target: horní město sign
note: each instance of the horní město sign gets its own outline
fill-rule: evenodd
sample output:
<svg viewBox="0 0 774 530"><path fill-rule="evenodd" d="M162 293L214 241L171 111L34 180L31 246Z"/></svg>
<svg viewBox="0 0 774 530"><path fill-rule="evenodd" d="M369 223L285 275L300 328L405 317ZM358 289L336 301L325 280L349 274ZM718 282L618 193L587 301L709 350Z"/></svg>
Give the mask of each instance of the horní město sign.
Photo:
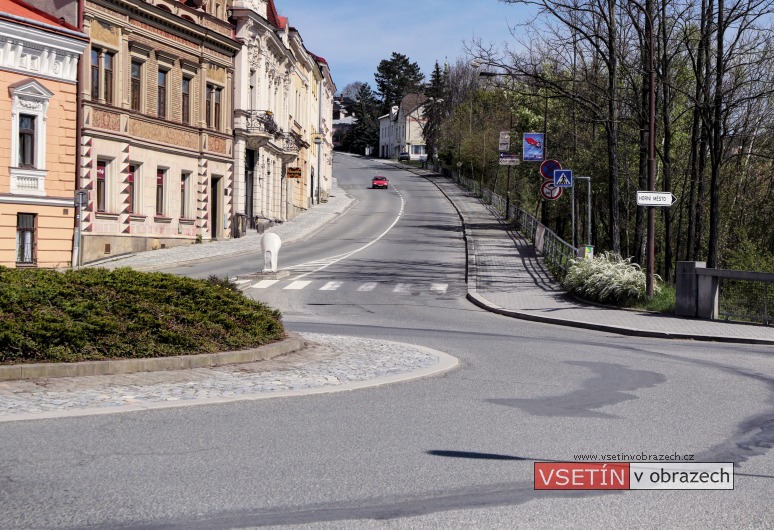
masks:
<svg viewBox="0 0 774 530"><path fill-rule="evenodd" d="M638 191L637 194L637 206L670 207L675 199L671 192L660 192Z"/></svg>

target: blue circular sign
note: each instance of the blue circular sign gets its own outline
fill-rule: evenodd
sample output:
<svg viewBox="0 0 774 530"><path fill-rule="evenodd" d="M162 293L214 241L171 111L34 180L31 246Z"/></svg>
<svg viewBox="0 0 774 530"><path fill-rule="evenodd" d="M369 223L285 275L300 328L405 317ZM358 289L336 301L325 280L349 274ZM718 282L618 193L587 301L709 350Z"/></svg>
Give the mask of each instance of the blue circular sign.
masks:
<svg viewBox="0 0 774 530"><path fill-rule="evenodd" d="M562 168L561 164L556 160L546 160L542 162L540 168L540 172L543 178L553 180L554 178L554 170L561 170Z"/></svg>

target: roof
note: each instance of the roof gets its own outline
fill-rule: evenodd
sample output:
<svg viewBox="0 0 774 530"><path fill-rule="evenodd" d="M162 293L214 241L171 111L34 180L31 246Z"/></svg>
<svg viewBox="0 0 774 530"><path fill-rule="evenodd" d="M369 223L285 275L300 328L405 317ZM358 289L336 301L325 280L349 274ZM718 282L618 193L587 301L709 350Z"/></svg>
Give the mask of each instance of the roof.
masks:
<svg viewBox="0 0 774 530"><path fill-rule="evenodd" d="M44 24L48 26L53 26L52 30L60 29L79 32L78 28L41 10L19 0L0 0L0 19L5 14L25 19L33 23Z"/></svg>
<svg viewBox="0 0 774 530"><path fill-rule="evenodd" d="M422 94L416 93L410 93L403 97L401 101L401 109L403 110L404 114L408 114L412 112L422 105L426 101L428 100L428 97Z"/></svg>
<svg viewBox="0 0 774 530"><path fill-rule="evenodd" d="M279 16L275 5L273 0L268 0L267 9L267 19L270 24L279 29L284 29L287 24L287 18Z"/></svg>

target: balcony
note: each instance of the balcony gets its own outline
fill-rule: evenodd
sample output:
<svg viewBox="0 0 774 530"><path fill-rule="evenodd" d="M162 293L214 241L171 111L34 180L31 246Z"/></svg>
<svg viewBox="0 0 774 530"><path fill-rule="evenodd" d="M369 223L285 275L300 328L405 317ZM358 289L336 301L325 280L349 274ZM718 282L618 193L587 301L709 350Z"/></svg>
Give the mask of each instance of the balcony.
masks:
<svg viewBox="0 0 774 530"><path fill-rule="evenodd" d="M282 131L273 119L273 115L270 111L258 110L249 110L246 117L247 123L247 129L248 133L256 135L262 135L270 137L281 135Z"/></svg>

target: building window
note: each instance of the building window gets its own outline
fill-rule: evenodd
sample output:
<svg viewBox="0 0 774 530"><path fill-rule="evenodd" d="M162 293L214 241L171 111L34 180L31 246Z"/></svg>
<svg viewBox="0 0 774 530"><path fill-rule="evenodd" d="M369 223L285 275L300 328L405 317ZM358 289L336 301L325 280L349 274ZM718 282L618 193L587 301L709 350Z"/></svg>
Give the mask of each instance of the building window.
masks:
<svg viewBox="0 0 774 530"><path fill-rule="evenodd" d="M17 264L35 264L35 228L36 214L18 213L17 218L16 245L16 260Z"/></svg>
<svg viewBox="0 0 774 530"><path fill-rule="evenodd" d="M168 75L167 71L159 70L158 73L158 82L157 105L157 116L160 118L166 118L166 107L167 103L166 99L167 79Z"/></svg>
<svg viewBox="0 0 774 530"><path fill-rule="evenodd" d="M130 92L131 102L131 109L137 111L141 111L142 71L142 63L138 61L131 61L131 88Z"/></svg>
<svg viewBox="0 0 774 530"><path fill-rule="evenodd" d="M23 168L35 168L35 125L36 121L35 116L23 114L19 116L19 150L18 167Z"/></svg>
<svg viewBox="0 0 774 530"><path fill-rule="evenodd" d="M104 66L104 99L107 104L113 104L113 71L114 55L109 53L105 53L103 62Z"/></svg>
<svg viewBox="0 0 774 530"><path fill-rule="evenodd" d="M182 173L181 176L180 205L181 203L180 218L184 219L188 218L188 210L187 191L188 185L190 178L190 173Z"/></svg>
<svg viewBox="0 0 774 530"><path fill-rule="evenodd" d="M108 104L113 104L114 82L114 75L113 77L115 58L115 54L98 49L91 48L91 99L95 101L101 99Z"/></svg>
<svg viewBox="0 0 774 530"><path fill-rule="evenodd" d="M128 168L127 180L128 210L129 213L136 213L136 191L135 182L136 166L132 165L129 165Z"/></svg>
<svg viewBox="0 0 774 530"><path fill-rule="evenodd" d="M182 81L182 112L181 121L185 124L190 124L190 94L191 78L184 77Z"/></svg>
<svg viewBox="0 0 774 530"><path fill-rule="evenodd" d="M96 194L97 212L106 212L106 184L107 162L101 161L97 161L97 175Z"/></svg>
<svg viewBox="0 0 774 530"><path fill-rule="evenodd" d="M162 169L157 169L156 194L156 215L160 216L164 216L164 190L166 170Z"/></svg>
<svg viewBox="0 0 774 530"><path fill-rule="evenodd" d="M207 85L206 98L206 118L207 126L220 131L221 113L221 99L222 89L211 85Z"/></svg>
<svg viewBox="0 0 774 530"><path fill-rule="evenodd" d="M95 49L91 49L91 99L95 101L99 99L99 77L100 79L99 70L99 50Z"/></svg>

